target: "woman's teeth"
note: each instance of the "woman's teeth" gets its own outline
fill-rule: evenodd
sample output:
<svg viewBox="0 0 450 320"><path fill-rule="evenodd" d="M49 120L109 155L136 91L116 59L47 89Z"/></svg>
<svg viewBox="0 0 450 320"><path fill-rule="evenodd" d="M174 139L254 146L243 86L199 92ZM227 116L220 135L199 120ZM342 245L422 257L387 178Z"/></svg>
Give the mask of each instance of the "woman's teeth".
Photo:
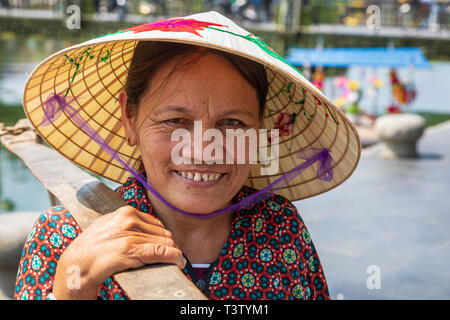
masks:
<svg viewBox="0 0 450 320"><path fill-rule="evenodd" d="M180 171L176 171L177 174L185 178L190 179L194 181L214 181L218 180L221 176L221 174L219 173L213 174L209 174L203 173L203 174L196 172Z"/></svg>

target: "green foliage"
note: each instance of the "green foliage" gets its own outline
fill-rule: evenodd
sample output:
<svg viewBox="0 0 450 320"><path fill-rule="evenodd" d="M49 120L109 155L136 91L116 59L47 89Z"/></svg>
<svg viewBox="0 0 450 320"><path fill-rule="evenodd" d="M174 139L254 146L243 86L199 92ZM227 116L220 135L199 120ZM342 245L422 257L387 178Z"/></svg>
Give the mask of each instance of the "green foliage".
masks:
<svg viewBox="0 0 450 320"><path fill-rule="evenodd" d="M429 112L418 112L417 114L425 118L427 127L435 125L450 120L450 114L437 113Z"/></svg>
<svg viewBox="0 0 450 320"><path fill-rule="evenodd" d="M0 104L0 122L4 123L7 126L11 126L15 124L19 119L26 118L24 111L22 107L23 106L5 106Z"/></svg>

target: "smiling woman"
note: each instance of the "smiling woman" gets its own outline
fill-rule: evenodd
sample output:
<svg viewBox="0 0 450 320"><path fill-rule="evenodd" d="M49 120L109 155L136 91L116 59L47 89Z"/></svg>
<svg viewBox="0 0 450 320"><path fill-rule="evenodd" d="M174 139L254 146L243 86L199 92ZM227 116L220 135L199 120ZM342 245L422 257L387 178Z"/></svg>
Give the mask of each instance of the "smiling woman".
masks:
<svg viewBox="0 0 450 320"><path fill-rule="evenodd" d="M131 63L125 88L118 97L122 110L122 122L130 146L139 145L144 172L151 174L151 182L155 190L176 207L189 212L208 213L227 206L247 180L250 170L249 165L227 165L207 164L202 161L203 147L193 149L191 153L194 165L175 165L172 158L172 150L176 144L172 141L172 134L174 130L183 128L190 132L194 130L194 121L201 121L203 129L216 128L225 133L226 129L248 128L259 129L268 86L264 67L247 59L215 50L184 44L160 42L140 42L137 46ZM165 206L153 194L146 192L154 208ZM206 181L200 178L214 175L220 178ZM228 230L229 224L221 224ZM169 219L170 213L163 220ZM215 251L221 250L220 245Z"/></svg>
<svg viewBox="0 0 450 320"><path fill-rule="evenodd" d="M38 66L27 82L24 97L24 107L30 121L49 144L72 161L98 174L122 184L116 191L129 205L98 219L82 232L77 223L64 206L50 208L38 219L25 245L17 277L16 298L30 299L127 299L127 295L113 278L117 272L159 262L176 264L210 299L329 299L327 284L317 253L306 228L296 208L291 202L327 191L343 182L355 169L360 153L359 138L351 122L302 76L261 40L214 11L189 17L156 22L125 30L58 52ZM249 140L231 146L228 140L208 154L208 141L190 144L180 155L187 161L173 162L173 150L177 143L172 137L177 130L183 130L195 137L209 130L223 134L231 130L238 132L279 129L282 119L289 119L289 133L282 136L259 139L266 148L279 147L279 170L273 174L261 173L260 165L250 162L253 152ZM80 287L71 287L68 272L77 266ZM231 148L234 162L214 161L222 151L229 153ZM246 155L243 161L238 159L241 152Z"/></svg>

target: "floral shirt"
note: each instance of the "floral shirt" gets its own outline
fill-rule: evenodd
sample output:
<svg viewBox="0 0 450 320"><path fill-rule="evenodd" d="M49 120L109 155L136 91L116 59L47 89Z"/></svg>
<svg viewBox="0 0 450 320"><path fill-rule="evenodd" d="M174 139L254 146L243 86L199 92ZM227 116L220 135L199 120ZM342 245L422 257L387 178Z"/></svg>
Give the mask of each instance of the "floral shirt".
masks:
<svg viewBox="0 0 450 320"><path fill-rule="evenodd" d="M232 225L228 239L215 262L211 264L204 279L198 279L189 261L183 271L187 278L194 282L203 293L211 299L329 299L328 288L318 256L308 232L295 206L282 196L274 195L248 209L242 209L233 213ZM68 210L62 206L55 206L42 213L33 227L23 249L16 280L15 299L46 299L52 290L58 259L70 243L82 231ZM131 206L149 214L154 215L142 184L132 176L115 191ZM98 290L98 299L128 299L127 295L112 276L105 280ZM238 202L257 190L244 186L234 198L232 202Z"/></svg>

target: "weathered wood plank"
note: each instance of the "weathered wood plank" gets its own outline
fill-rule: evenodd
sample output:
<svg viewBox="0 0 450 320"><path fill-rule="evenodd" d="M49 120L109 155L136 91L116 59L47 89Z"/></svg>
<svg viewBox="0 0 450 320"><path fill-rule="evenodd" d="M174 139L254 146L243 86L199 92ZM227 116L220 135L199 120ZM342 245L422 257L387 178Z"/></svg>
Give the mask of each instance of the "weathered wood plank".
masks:
<svg viewBox="0 0 450 320"><path fill-rule="evenodd" d="M69 211L83 230L101 215L110 213L127 204L124 200L119 197L115 192L92 176L79 168L54 150L36 142L36 134L32 131L27 131L17 136L3 135L0 139L7 149L17 155L49 192L55 196ZM157 264L141 268L118 273L113 276L131 299L162 299L166 300L187 299L195 299L202 300L206 298L196 286L190 281L185 276L177 266L166 264ZM22 126L27 124L27 120L20 120L15 126Z"/></svg>

